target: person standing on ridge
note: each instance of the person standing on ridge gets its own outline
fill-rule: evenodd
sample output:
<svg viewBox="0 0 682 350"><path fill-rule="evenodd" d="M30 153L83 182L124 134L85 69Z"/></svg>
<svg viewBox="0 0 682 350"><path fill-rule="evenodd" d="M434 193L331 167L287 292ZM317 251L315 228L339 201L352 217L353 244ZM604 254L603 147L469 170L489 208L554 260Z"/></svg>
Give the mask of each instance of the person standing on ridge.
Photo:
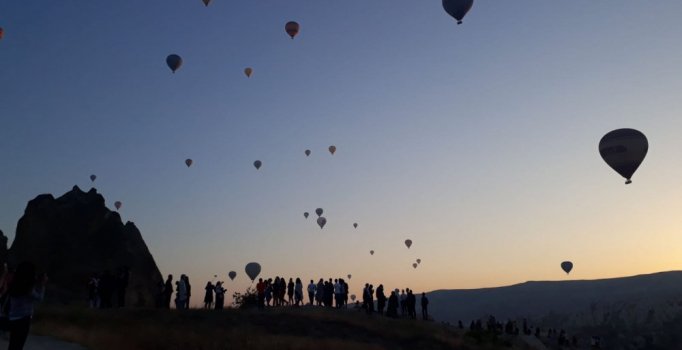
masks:
<svg viewBox="0 0 682 350"><path fill-rule="evenodd" d="M421 300L421 304L422 314L423 320L427 320L429 319L428 314L428 307L429 301L425 294L426 293L422 293Z"/></svg>
<svg viewBox="0 0 682 350"><path fill-rule="evenodd" d="M173 275L169 274L165 283L164 292L164 307L168 309L170 309L173 291Z"/></svg>
<svg viewBox="0 0 682 350"><path fill-rule="evenodd" d="M313 280L311 278L310 283L307 287L308 294L311 307L313 304L314 306L315 298L316 286Z"/></svg>
<svg viewBox="0 0 682 350"><path fill-rule="evenodd" d="M264 309L265 291L265 283L264 283L262 278L259 278L259 280L256 286L257 294L258 309Z"/></svg>
<svg viewBox="0 0 682 350"><path fill-rule="evenodd" d="M204 308L207 309L212 309L213 305L214 296L213 295L215 286L209 281L206 286L205 289Z"/></svg>
<svg viewBox="0 0 682 350"><path fill-rule="evenodd" d="M379 285L376 292L377 302L377 310L380 315L383 315L384 307L385 307L386 299L384 292L384 288L383 285Z"/></svg>

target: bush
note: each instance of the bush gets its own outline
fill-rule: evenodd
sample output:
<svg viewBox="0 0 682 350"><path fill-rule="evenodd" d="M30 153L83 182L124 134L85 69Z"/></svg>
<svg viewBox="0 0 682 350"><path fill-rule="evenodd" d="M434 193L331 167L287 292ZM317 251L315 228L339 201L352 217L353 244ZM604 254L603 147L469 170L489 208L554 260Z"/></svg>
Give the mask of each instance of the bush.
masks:
<svg viewBox="0 0 682 350"><path fill-rule="evenodd" d="M258 306L258 298L257 293L255 289L250 287L243 293L234 292L233 297L235 307L240 309L255 308Z"/></svg>

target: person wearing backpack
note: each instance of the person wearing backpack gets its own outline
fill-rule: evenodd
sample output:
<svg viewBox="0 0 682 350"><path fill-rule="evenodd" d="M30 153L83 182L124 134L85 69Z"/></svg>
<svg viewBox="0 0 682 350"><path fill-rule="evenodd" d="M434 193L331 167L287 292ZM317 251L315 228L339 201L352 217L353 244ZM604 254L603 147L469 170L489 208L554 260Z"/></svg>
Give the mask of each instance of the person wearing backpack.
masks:
<svg viewBox="0 0 682 350"><path fill-rule="evenodd" d="M29 262L23 262L18 266L7 291L7 297L4 301L3 305L3 314L7 315L9 322L9 327L10 337L8 350L20 350L24 347L29 331L34 308L34 302L40 301L44 298L45 288L47 281L47 275L43 274L36 285L36 270L35 265Z"/></svg>

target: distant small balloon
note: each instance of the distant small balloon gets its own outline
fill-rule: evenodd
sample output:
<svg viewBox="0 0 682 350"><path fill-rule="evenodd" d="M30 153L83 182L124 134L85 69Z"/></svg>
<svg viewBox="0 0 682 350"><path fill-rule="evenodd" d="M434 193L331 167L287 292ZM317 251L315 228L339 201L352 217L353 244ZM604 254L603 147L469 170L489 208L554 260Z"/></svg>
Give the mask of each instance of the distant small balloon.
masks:
<svg viewBox="0 0 682 350"><path fill-rule="evenodd" d="M228 274L228 277L232 280L234 280L237 275L238 274L234 271L230 271Z"/></svg>
<svg viewBox="0 0 682 350"><path fill-rule="evenodd" d="M562 270L568 274L570 273L573 267L573 263L569 261L565 261L561 263L561 266Z"/></svg>
<svg viewBox="0 0 682 350"><path fill-rule="evenodd" d="M319 225L321 229L325 226L327 221L326 218L322 217L319 217L317 220L317 224Z"/></svg>
<svg viewBox="0 0 682 350"><path fill-rule="evenodd" d="M186 166L189 167L193 164L193 160L191 159L186 159L185 162Z"/></svg>
<svg viewBox="0 0 682 350"><path fill-rule="evenodd" d="M247 77L251 77L252 73L253 73L253 69L249 67L248 67L246 68L245 68L244 72Z"/></svg>
<svg viewBox="0 0 682 350"><path fill-rule="evenodd" d="M211 0L202 0L206 7L207 6L210 4Z"/></svg>
<svg viewBox="0 0 682 350"><path fill-rule="evenodd" d="M331 154L332 154L333 156L336 151L336 146L332 145L331 147L330 145L328 149Z"/></svg>
<svg viewBox="0 0 682 350"><path fill-rule="evenodd" d="M473 7L474 0L442 0L442 5L445 11L451 16L457 20L457 24L461 24L464 17L469 11Z"/></svg>
<svg viewBox="0 0 682 350"><path fill-rule="evenodd" d="M370 250L370 254L373 255L374 255L374 250Z"/></svg>
<svg viewBox="0 0 682 350"><path fill-rule="evenodd" d="M114 204L114 205L116 209L117 210L118 210L122 207L122 203L120 201L116 201Z"/></svg>
<svg viewBox="0 0 682 350"><path fill-rule="evenodd" d="M416 261L419 265L421 263L421 259L417 259Z"/></svg>
<svg viewBox="0 0 682 350"><path fill-rule="evenodd" d="M90 175L90 177L89 177L92 182L94 182L96 180L97 176L93 174L94 175Z"/></svg>
<svg viewBox="0 0 682 350"><path fill-rule="evenodd" d="M358 225L359 224L355 223L353 224L354 228L356 228L357 230Z"/></svg>
<svg viewBox="0 0 682 350"><path fill-rule="evenodd" d="M412 240L410 239L406 239L405 242L404 242L408 249L410 248L412 244Z"/></svg>
<svg viewBox="0 0 682 350"><path fill-rule="evenodd" d="M298 23L294 21L291 21L285 24L285 30L289 36L290 36L292 40L298 34L300 27Z"/></svg>
<svg viewBox="0 0 682 350"><path fill-rule="evenodd" d="M305 155L308 156L310 156L311 152L309 149L306 149L305 151Z"/></svg>
<svg viewBox="0 0 682 350"><path fill-rule="evenodd" d="M323 209L321 208L317 208L315 211L318 216L318 217L322 215L323 213Z"/></svg>
<svg viewBox="0 0 682 350"><path fill-rule="evenodd" d="M349 280L351 279L352 275L350 274L348 274L347 277Z"/></svg>
<svg viewBox="0 0 682 350"><path fill-rule="evenodd" d="M350 297L352 301L355 301L356 299L356 295L354 294L353 293Z"/></svg>
<svg viewBox="0 0 682 350"><path fill-rule="evenodd" d="M182 65L183 61L181 57L179 55L175 54L170 54L172 55L167 56L166 62L168 66L172 71L174 74Z"/></svg>
<svg viewBox="0 0 682 350"><path fill-rule="evenodd" d="M304 214L303 214L306 219L308 218L309 214L308 212L304 212Z"/></svg>
<svg viewBox="0 0 682 350"><path fill-rule="evenodd" d="M217 278L217 275L214 275L214 278Z"/></svg>
<svg viewBox="0 0 682 350"><path fill-rule="evenodd" d="M257 170L261 168L262 164L263 163L259 160L256 160L253 164L254 166Z"/></svg>
<svg viewBox="0 0 682 350"><path fill-rule="evenodd" d="M414 269L415 268L416 269L418 265L417 263L413 263L412 265Z"/></svg>
<svg viewBox="0 0 682 350"><path fill-rule="evenodd" d="M245 267L245 271L247 275L252 281L252 282L257 278L261 271L261 267L259 263L253 262L249 262Z"/></svg>

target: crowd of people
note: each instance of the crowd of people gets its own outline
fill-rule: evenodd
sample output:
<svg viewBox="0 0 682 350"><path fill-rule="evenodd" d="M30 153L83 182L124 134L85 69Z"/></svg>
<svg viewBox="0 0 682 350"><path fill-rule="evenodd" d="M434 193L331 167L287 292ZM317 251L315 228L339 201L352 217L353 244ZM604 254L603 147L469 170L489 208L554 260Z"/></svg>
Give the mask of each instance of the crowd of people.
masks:
<svg viewBox="0 0 682 350"><path fill-rule="evenodd" d="M129 269L124 266L117 269L113 274L107 270L102 273L92 275L89 280L87 285L88 291L88 303L90 308L100 308L105 309L115 307L124 307L126 292L129 281Z"/></svg>
<svg viewBox="0 0 682 350"><path fill-rule="evenodd" d="M518 336L522 333L527 336L533 335L546 341L556 341L557 345L562 346L569 346L578 347L578 338L575 336L569 337L566 331L562 329L558 330L553 328L549 328L545 331L538 327L529 326L527 320L523 318L521 330L516 321L508 320L504 323L499 321L493 316L489 316L488 320L485 323L479 319L471 322L469 326L469 331L476 332L487 332L497 334L504 334L514 336ZM600 348L600 341L599 337L592 337L590 344L591 348ZM462 321L458 321L458 328L463 329L464 327Z"/></svg>

